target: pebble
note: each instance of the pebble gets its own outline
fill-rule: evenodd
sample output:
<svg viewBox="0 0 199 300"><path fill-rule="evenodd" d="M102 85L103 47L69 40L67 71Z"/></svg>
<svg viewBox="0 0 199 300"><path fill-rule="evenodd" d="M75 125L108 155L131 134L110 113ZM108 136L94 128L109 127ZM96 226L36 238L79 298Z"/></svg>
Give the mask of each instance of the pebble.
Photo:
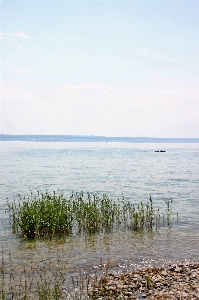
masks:
<svg viewBox="0 0 199 300"><path fill-rule="evenodd" d="M172 265L162 268L153 268L143 269L139 271L135 271L134 273L122 274L117 276L110 274L102 280L98 284L94 289L90 291L90 295L92 295L93 299L130 299L139 299L162 300L181 300L185 299L190 300L199 300L199 263L190 263L189 266L181 264Z"/></svg>

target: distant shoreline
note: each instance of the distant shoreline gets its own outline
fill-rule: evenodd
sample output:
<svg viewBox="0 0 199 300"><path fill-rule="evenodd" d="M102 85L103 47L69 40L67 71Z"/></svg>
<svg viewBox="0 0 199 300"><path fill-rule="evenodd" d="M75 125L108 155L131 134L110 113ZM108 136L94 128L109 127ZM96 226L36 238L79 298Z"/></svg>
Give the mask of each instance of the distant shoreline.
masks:
<svg viewBox="0 0 199 300"><path fill-rule="evenodd" d="M34 142L103 142L108 143L112 142L141 143L199 143L199 138L166 138L144 137L110 137L104 136L82 135L20 135L4 134L0 134L0 141L24 141L29 142L27 141Z"/></svg>

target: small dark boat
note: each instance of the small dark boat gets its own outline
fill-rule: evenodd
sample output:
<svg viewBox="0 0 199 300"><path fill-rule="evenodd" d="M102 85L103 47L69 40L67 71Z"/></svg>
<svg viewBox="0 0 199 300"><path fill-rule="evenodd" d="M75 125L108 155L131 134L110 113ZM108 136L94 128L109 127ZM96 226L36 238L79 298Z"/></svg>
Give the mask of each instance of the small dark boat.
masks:
<svg viewBox="0 0 199 300"><path fill-rule="evenodd" d="M155 152L167 152L164 150L155 150Z"/></svg>

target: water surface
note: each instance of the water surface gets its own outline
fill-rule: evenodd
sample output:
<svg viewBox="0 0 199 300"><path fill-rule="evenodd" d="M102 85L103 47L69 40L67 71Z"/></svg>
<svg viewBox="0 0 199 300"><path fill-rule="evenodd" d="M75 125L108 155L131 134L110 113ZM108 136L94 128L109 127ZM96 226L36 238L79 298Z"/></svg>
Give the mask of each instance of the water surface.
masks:
<svg viewBox="0 0 199 300"><path fill-rule="evenodd" d="M99 264L101 257L105 262L109 257L113 268L117 269L119 265L131 265L135 267L142 259L150 261L181 259L198 259L199 239L198 227L199 223L199 144L179 143L160 143L140 143L72 142L9 142L1 142L1 176L0 207L0 245L4 247L4 253L11 251L14 265L19 267L30 262L30 260L38 261L41 256L48 260L56 263L57 255L59 255L67 270L69 286L70 276L82 270L92 269L94 265ZM115 199L123 196L135 203L146 201L151 195L155 205L160 207L165 205L164 200L173 199L173 211L174 221L171 229L163 228L152 233L144 234L137 234L130 232L116 232L112 234L104 234L94 235L89 238L79 237L69 237L58 244L54 242L36 242L33 247L26 241L22 241L10 233L9 227L5 220L6 197L12 200L17 193L28 194L30 190L34 191L39 190L47 190L62 190L68 195L72 192L97 192L101 194L105 193ZM162 149L166 151L162 153L154 151ZM178 223L176 219L177 212L180 217Z"/></svg>

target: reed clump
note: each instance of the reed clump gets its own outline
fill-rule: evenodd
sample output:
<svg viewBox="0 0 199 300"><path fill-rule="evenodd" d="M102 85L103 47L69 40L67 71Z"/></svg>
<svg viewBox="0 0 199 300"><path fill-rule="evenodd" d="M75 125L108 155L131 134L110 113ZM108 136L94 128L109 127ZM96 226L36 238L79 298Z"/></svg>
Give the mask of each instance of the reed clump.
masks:
<svg viewBox="0 0 199 300"><path fill-rule="evenodd" d="M19 193L17 196L17 202L16 200L12 203L8 201L7 202L13 233L20 234L27 238L32 238L40 236L44 236L48 235L50 236L66 234L70 234L72 230L73 217L72 210L72 206L71 199L66 199L63 193L57 193L55 192L51 193L47 192L42 194L39 190L35 195L31 192L30 196L26 196L22 197Z"/></svg>
<svg viewBox="0 0 199 300"><path fill-rule="evenodd" d="M120 200L114 201L105 194L101 196L97 194L93 194L73 193L67 198L63 192L51 192L47 191L44 193L38 191L34 195L32 192L27 196L16 195L17 197L13 202L7 201L7 208L13 233L17 234L22 237L29 239L45 237L66 236L73 234L91 234L99 232L111 232L115 230L130 230L135 231L142 230L152 230L161 226L170 226L171 222L171 206L172 200L165 201L167 206L164 209L154 208L153 202L151 196L146 203L141 202L136 206L129 201L124 199L124 197Z"/></svg>

